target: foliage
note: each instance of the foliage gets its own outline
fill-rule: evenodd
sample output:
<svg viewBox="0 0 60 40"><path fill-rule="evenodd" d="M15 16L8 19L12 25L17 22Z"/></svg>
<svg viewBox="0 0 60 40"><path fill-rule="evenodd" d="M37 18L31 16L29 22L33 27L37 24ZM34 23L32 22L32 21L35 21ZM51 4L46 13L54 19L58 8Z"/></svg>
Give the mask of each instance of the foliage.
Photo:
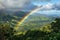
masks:
<svg viewBox="0 0 60 40"><path fill-rule="evenodd" d="M28 30L24 33L23 31L22 33L18 35L14 35L16 32L12 27L11 28L9 23L6 23L0 24L0 40L60 40L60 18L56 18L54 22L51 23L51 24L44 27L39 28L41 29L35 30Z"/></svg>
<svg viewBox="0 0 60 40"><path fill-rule="evenodd" d="M8 39L12 40L13 38L13 36L15 32L12 27L9 27L11 26L7 23L3 23L5 24L0 24L0 40L8 40Z"/></svg>
<svg viewBox="0 0 60 40"><path fill-rule="evenodd" d="M51 24L51 26L46 26L41 28L44 30L28 30L25 34L21 34L17 36L19 37L16 39L21 40L60 40L59 36L60 38L60 24L59 26L60 22L60 18L56 18L54 23L53 21ZM48 32L50 31L47 31L47 29L52 31Z"/></svg>

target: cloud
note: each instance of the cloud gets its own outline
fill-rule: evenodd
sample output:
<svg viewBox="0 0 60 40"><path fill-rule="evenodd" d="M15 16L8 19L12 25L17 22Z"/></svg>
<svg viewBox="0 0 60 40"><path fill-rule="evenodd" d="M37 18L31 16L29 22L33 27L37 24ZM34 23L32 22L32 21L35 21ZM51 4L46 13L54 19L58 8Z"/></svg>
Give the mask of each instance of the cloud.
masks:
<svg viewBox="0 0 60 40"><path fill-rule="evenodd" d="M56 10L60 10L60 3L56 3L54 6Z"/></svg>
<svg viewBox="0 0 60 40"><path fill-rule="evenodd" d="M25 8L22 10L26 10L24 9L28 10L32 9L36 6L37 6L39 5L35 5L31 2L40 2L38 3L43 2L49 2L43 5L42 6L41 10L60 10L60 3L54 3L56 4L50 3L48 3L52 0L0 0L0 9L8 8L12 9L16 8L15 9L21 8ZM41 6L41 5L40 4L40 6Z"/></svg>
<svg viewBox="0 0 60 40"><path fill-rule="evenodd" d="M0 5L1 3L5 6L3 7L10 8L20 8L24 6L24 4L25 6L27 2L28 4L29 0L0 0Z"/></svg>
<svg viewBox="0 0 60 40"><path fill-rule="evenodd" d="M49 3L45 5L42 5L41 9L39 10L42 11L49 10L53 10L54 7L53 4Z"/></svg>
<svg viewBox="0 0 60 40"><path fill-rule="evenodd" d="M34 0L32 1L39 2L50 2L52 0Z"/></svg>
<svg viewBox="0 0 60 40"><path fill-rule="evenodd" d="M53 3L49 3L45 5L42 5L41 10L41 11L50 10L60 10L60 3L52 4Z"/></svg>
<svg viewBox="0 0 60 40"><path fill-rule="evenodd" d="M52 9L53 8L53 4L49 3L43 6L45 7L43 8L48 9Z"/></svg>
<svg viewBox="0 0 60 40"><path fill-rule="evenodd" d="M0 9L4 9L5 8L1 3L0 5Z"/></svg>

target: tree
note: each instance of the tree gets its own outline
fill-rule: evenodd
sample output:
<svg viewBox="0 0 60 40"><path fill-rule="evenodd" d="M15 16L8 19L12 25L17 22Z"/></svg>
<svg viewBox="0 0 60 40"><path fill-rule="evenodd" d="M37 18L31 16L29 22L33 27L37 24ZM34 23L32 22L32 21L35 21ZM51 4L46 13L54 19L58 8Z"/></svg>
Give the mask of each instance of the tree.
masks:
<svg viewBox="0 0 60 40"><path fill-rule="evenodd" d="M10 26L8 23L3 23L5 24L0 24L0 40L12 40L14 35L14 29L11 27Z"/></svg>
<svg viewBox="0 0 60 40"><path fill-rule="evenodd" d="M55 21L57 22L52 22L51 25L54 33L55 32L59 32L60 30L60 18L56 18Z"/></svg>

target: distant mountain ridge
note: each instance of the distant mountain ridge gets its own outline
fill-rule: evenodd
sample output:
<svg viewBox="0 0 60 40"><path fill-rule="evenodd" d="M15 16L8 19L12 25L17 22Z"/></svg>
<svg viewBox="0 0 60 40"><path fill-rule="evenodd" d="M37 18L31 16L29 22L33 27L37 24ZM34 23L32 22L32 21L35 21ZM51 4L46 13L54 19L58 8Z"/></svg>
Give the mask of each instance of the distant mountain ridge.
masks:
<svg viewBox="0 0 60 40"><path fill-rule="evenodd" d="M0 10L0 21L3 22L7 22L7 21L11 23L9 24L17 25L15 24L21 20L19 19L22 19L25 15L29 13L30 12L19 11L21 10L17 11L12 11L4 10ZM52 14L54 15L51 14L49 15L37 13L33 13L35 14L31 14L33 15L28 18L33 18L31 19L33 20L35 16L36 19L40 19L38 18L41 17L39 18L43 20L44 18L49 19L49 18L53 19L60 16L60 15ZM28 21L30 19L26 20ZM40 22L40 21L39 20L39 22ZM41 21L41 22L42 22L43 21Z"/></svg>

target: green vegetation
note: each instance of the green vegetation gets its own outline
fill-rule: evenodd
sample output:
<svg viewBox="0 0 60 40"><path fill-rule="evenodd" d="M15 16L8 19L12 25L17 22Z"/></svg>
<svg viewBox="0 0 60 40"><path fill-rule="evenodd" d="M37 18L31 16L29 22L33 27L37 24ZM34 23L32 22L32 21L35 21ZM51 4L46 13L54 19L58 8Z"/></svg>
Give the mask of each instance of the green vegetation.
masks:
<svg viewBox="0 0 60 40"><path fill-rule="evenodd" d="M21 33L17 35L13 35L17 33L11 26L10 28L10 24L6 23L2 24L0 24L0 40L60 40L60 18L56 18L54 22L53 22L49 25L47 25L43 27L39 28L41 29L35 30L28 30L25 32L19 32Z"/></svg>
<svg viewBox="0 0 60 40"><path fill-rule="evenodd" d="M45 26L50 25L51 22L55 20L54 19L53 17L49 17L45 15L41 14L32 14L34 15L30 15L26 20L25 19L22 25L21 24L18 30L24 30L25 32L25 30L34 29L38 29ZM21 28L22 29L20 29L20 28Z"/></svg>
<svg viewBox="0 0 60 40"><path fill-rule="evenodd" d="M16 14L13 14L13 15L2 14L0 15L0 40L60 40L60 18L56 18L55 21L53 21L54 18L51 18L44 15L42 15L41 14L37 16L37 15L31 16L22 24L22 26L21 25L17 32L17 30L14 30L14 27L16 24L24 16L22 13L24 12L21 12L21 14L20 14L20 12L18 12L19 14L17 14L17 11ZM45 24L47 24L45 25ZM16 14L17 14L17 15ZM21 15L21 16L20 16ZM43 25L43 26L42 26Z"/></svg>

